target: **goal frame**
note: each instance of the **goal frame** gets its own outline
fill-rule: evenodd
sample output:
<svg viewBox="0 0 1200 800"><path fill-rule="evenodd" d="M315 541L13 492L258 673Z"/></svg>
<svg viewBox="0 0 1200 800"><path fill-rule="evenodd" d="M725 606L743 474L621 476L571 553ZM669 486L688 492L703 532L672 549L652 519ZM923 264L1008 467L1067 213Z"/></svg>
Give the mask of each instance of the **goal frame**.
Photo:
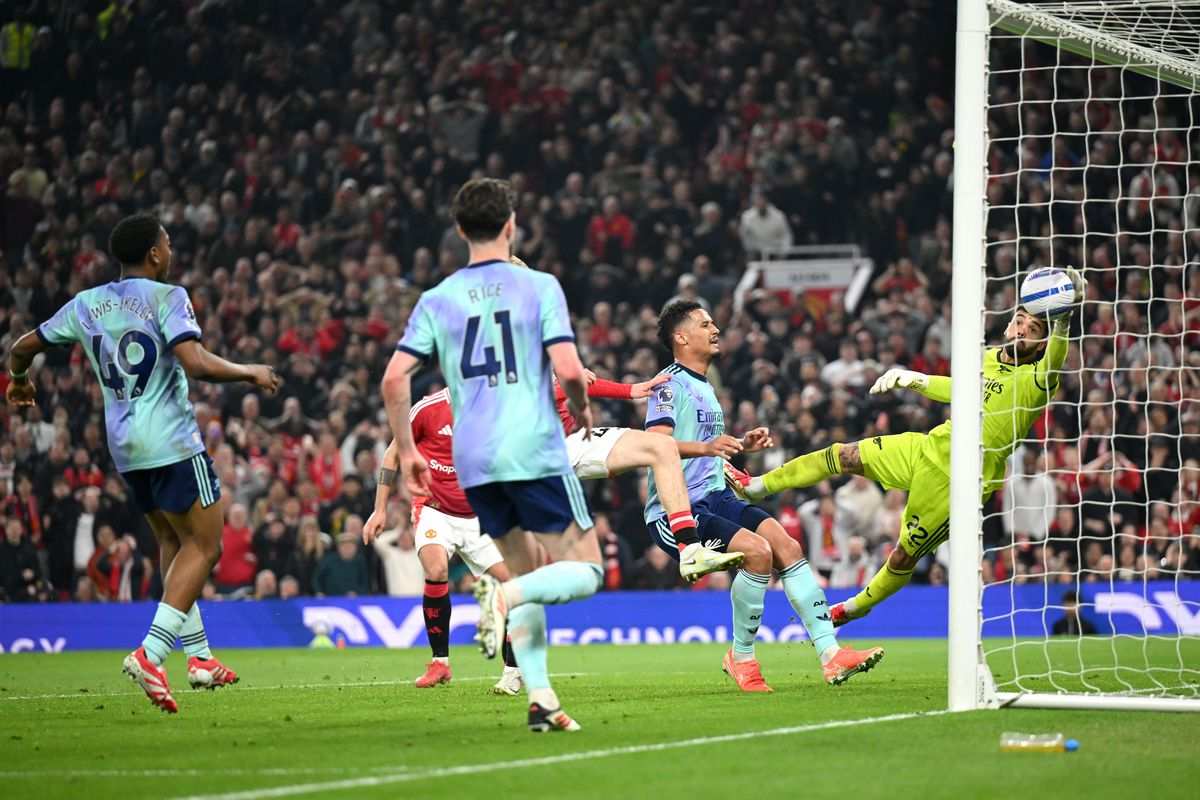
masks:
<svg viewBox="0 0 1200 800"><path fill-rule="evenodd" d="M953 225L953 308L967 310L954 315L951 359L956 374L981 374L983 364L986 253L989 43L992 26L1108 64L1120 66L1200 92L1200 67L1183 59L1106 36L1090 28L1008 0L957 0ZM1200 711L1200 699L1094 694L1028 692L998 692L982 646L981 504L979 500L982 477L982 388L979 380L957 380L952 383L951 414L950 541L948 655L948 706L951 711L1020 707L1032 708L1173 711Z"/></svg>

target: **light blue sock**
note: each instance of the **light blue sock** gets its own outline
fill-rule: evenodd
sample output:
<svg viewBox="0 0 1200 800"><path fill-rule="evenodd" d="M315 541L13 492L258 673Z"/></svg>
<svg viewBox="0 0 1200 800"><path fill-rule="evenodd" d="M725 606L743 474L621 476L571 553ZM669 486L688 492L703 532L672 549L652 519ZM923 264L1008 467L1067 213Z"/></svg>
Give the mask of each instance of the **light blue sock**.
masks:
<svg viewBox="0 0 1200 800"><path fill-rule="evenodd" d="M559 604L589 597L598 591L603 582L603 569L596 563L573 561L562 561L539 568L512 581L520 593L520 603Z"/></svg>
<svg viewBox="0 0 1200 800"><path fill-rule="evenodd" d="M186 614L168 605L164 602L159 602L152 624L142 644L150 661L157 665L162 665L173 648L176 640L187 618Z"/></svg>
<svg viewBox="0 0 1200 800"><path fill-rule="evenodd" d="M547 661L546 617L544 606L532 603L526 603L512 610L508 616L508 631L511 638L512 648L523 679L528 690L550 689Z"/></svg>
<svg viewBox="0 0 1200 800"><path fill-rule="evenodd" d="M753 656L756 635L761 622L764 606L765 594L769 581L769 576L740 569L732 582L730 594L733 611L733 642L732 649L735 655Z"/></svg>
<svg viewBox="0 0 1200 800"><path fill-rule="evenodd" d="M829 646L838 646L825 594L818 583L807 560L802 559L778 572L782 585L792 607L799 615L819 655Z"/></svg>
<svg viewBox="0 0 1200 800"><path fill-rule="evenodd" d="M207 660L212 658L203 622L197 601L193 605L179 633L185 654L189 657L195 657L203 660Z"/></svg>

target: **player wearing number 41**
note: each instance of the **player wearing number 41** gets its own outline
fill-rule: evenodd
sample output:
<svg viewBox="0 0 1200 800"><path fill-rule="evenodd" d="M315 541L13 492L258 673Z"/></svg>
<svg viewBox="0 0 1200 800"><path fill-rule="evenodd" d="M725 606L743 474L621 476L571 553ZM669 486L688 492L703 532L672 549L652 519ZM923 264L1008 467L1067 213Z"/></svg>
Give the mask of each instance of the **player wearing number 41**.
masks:
<svg viewBox="0 0 1200 800"><path fill-rule="evenodd" d="M907 585L920 558L933 552L949 537L950 423L945 422L926 434L913 432L869 438L855 443L839 443L799 457L755 479L729 466L725 471L730 485L743 497L755 500L792 488L809 487L838 474L864 475L890 489L908 490L899 545L861 593L831 609L836 626L866 615L873 607ZM982 372L983 387L982 442L984 450L982 498L984 503L1003 483L1007 458L1059 388L1059 372L1069 350L1068 335L1070 318L1085 296L1086 282L1077 270L1033 272L1022 286L1019 306L1005 331L1006 344L985 351ZM893 367L880 377L869 391L874 395L905 388L942 403L950 403L952 379Z"/></svg>
<svg viewBox="0 0 1200 800"><path fill-rule="evenodd" d="M82 344L103 389L108 444L112 458L158 541L164 594L143 644L125 658L123 668L158 708L173 713L178 710L162 666L179 637L188 657L188 679L193 688L212 688L237 682L237 675L212 656L196 601L219 556L223 522L219 485L189 401L187 377L216 382L246 381L274 394L281 378L267 365L238 365L210 353L200 344L201 332L185 289L168 284L172 255L169 236L153 215L139 214L119 221L110 237L110 252L123 265L120 279L79 293L50 319L17 340L8 358L12 381L5 396L12 406L32 406L36 402L34 385L27 373L35 356L50 346Z"/></svg>
<svg viewBox="0 0 1200 800"><path fill-rule="evenodd" d="M664 372L669 380L656 388L647 406L646 431L674 438L680 455L685 459L684 476L700 539L710 548L743 552L744 565L731 584L733 646L724 657L723 668L744 692L770 692L756 659L754 644L763 613L766 590L772 570L777 571L790 604L801 619L817 649L826 682L839 685L853 675L871 669L884 656L881 648L858 651L838 646L824 593L816 580L801 547L770 514L737 498L725 485L722 466L729 455L773 446L768 430L758 427L739 440L725 434L723 410L705 376L714 357L720 353L719 331L708 312L695 302L675 301L662 310L657 328L660 341L675 359ZM676 541L661 502L657 475L651 476L645 520L654 542L677 558Z"/></svg>
<svg viewBox="0 0 1200 800"><path fill-rule="evenodd" d="M460 188L451 205L457 231L468 243L470 263L421 296L383 378L382 391L406 487L416 494L429 494L429 465L415 445L409 416L411 400L410 373L426 360L437 357L453 407L453 459L459 481L483 531L493 537L515 579L500 584L484 575L475 587L481 610L477 633L486 656L495 657L508 631L529 695L528 727L532 731L578 731L581 726L565 713L548 679L545 604L567 603L594 595L604 578L599 545L582 489L568 462L565 440L553 403L552 376L557 374L575 417L588 432L592 426L585 382L562 290L554 276L525 269L508 261L516 228L512 189L505 181L473 178ZM540 566L543 547L554 563Z"/></svg>
<svg viewBox="0 0 1200 800"><path fill-rule="evenodd" d="M458 552L476 577L487 575L502 583L511 579L493 540L480 527L457 480L452 451L452 411L447 389L426 397L412 407L409 417L416 446L430 465L430 497L415 496L412 508L412 521L418 533L417 551L425 573L424 617L433 659L415 683L421 689L451 681L448 646L451 605L447 583L448 559ZM648 432L623 428L594 428L587 439L584 430L577 430L564 390L555 384L556 407L566 434L569 465L580 480L605 479L633 469L651 468L662 493L668 485L681 511L667 516L679 529L684 518L694 526L679 454L668 439ZM388 501L399 464L398 446L393 438L384 456L376 492L375 507L363 530L364 543L370 544L386 525ZM719 553L695 543L681 546L681 573L688 582L714 571L736 567L744 557L741 552ZM589 398L647 399L668 376L629 385L603 380L585 369ZM499 694L518 695L522 680L508 641L503 648L505 668L493 691ZM515 256L511 261L526 266Z"/></svg>

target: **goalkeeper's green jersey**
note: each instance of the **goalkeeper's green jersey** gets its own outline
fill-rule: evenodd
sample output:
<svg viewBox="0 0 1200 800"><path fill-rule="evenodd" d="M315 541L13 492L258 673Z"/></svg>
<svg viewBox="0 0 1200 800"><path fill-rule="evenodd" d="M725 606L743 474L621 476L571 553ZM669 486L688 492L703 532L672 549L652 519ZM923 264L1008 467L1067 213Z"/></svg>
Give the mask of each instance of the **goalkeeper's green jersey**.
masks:
<svg viewBox="0 0 1200 800"><path fill-rule="evenodd" d="M1001 348L990 348L984 354L982 374L983 408L982 426L983 464L983 494L986 499L1004 483L1007 459L1059 388L1059 372L1069 349L1065 326L1054 325L1045 352L1039 361L1016 366L1000 361ZM950 447L951 423L947 421L930 431L930 460L948 475L950 471ZM936 393L944 392L947 402L949 398L949 379L942 379L946 385L937 387Z"/></svg>

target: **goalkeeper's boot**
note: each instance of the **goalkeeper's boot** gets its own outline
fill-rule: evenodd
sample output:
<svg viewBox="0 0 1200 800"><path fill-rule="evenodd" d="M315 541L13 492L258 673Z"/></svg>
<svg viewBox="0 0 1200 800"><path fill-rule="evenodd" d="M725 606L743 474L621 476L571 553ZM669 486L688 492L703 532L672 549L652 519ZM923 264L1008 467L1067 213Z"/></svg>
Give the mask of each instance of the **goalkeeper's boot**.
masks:
<svg viewBox="0 0 1200 800"><path fill-rule="evenodd" d="M507 606L500 582L492 576L485 574L479 578L474 587L474 595L480 609L480 615L477 625L477 639L482 653L489 659L494 658L501 649L505 640L506 628Z"/></svg>
<svg viewBox="0 0 1200 800"><path fill-rule="evenodd" d="M691 583L710 573L734 568L740 565L744 559L744 553L736 551L722 553L697 543L693 543L684 548L680 555L679 568L680 575L686 582Z"/></svg>
<svg viewBox="0 0 1200 800"><path fill-rule="evenodd" d="M851 621L864 617L869 613L869 609L859 612L851 613L846 607L846 603L842 602L836 604L830 608L830 614L831 620L835 628L840 627Z"/></svg>
<svg viewBox="0 0 1200 800"><path fill-rule="evenodd" d="M214 689L224 686L235 684L240 680L238 674L227 667L214 657L207 659L201 659L197 657L189 657L187 665L188 682L193 689Z"/></svg>
<svg viewBox="0 0 1200 800"><path fill-rule="evenodd" d="M551 710L545 708L537 702L530 704L528 715L528 726L530 731L535 733L554 732L577 732L581 730L581 726L560 708Z"/></svg>
<svg viewBox="0 0 1200 800"><path fill-rule="evenodd" d="M750 693L770 693L774 690L766 683L761 673L760 665L756 659L740 661L734 660L732 648L724 656L722 668L724 672L734 679L742 691Z"/></svg>
<svg viewBox="0 0 1200 800"><path fill-rule="evenodd" d="M519 668L515 667L505 666L501 676L492 688L494 694L501 695L517 696L521 693L523 686L522 676Z"/></svg>
<svg viewBox="0 0 1200 800"><path fill-rule="evenodd" d="M755 502L763 498L752 494L751 489L753 478L748 473L733 466L730 462L722 460L726 486L737 496L745 502Z"/></svg>
<svg viewBox="0 0 1200 800"><path fill-rule="evenodd" d="M431 688L443 683L447 684L451 682L452 676L451 670L448 662L435 659L429 662L424 673L414 680L414 685L418 688Z"/></svg>
<svg viewBox="0 0 1200 800"><path fill-rule="evenodd" d="M142 688L148 698L154 706L168 713L178 713L177 703L171 694L165 670L151 662L146 655L144 647L140 647L125 657L123 664L123 672Z"/></svg>
<svg viewBox="0 0 1200 800"><path fill-rule="evenodd" d="M823 665L823 673L826 683L833 685L840 685L856 674L868 671L880 662L884 655L884 649L876 647L860 651L842 646L829 662Z"/></svg>

